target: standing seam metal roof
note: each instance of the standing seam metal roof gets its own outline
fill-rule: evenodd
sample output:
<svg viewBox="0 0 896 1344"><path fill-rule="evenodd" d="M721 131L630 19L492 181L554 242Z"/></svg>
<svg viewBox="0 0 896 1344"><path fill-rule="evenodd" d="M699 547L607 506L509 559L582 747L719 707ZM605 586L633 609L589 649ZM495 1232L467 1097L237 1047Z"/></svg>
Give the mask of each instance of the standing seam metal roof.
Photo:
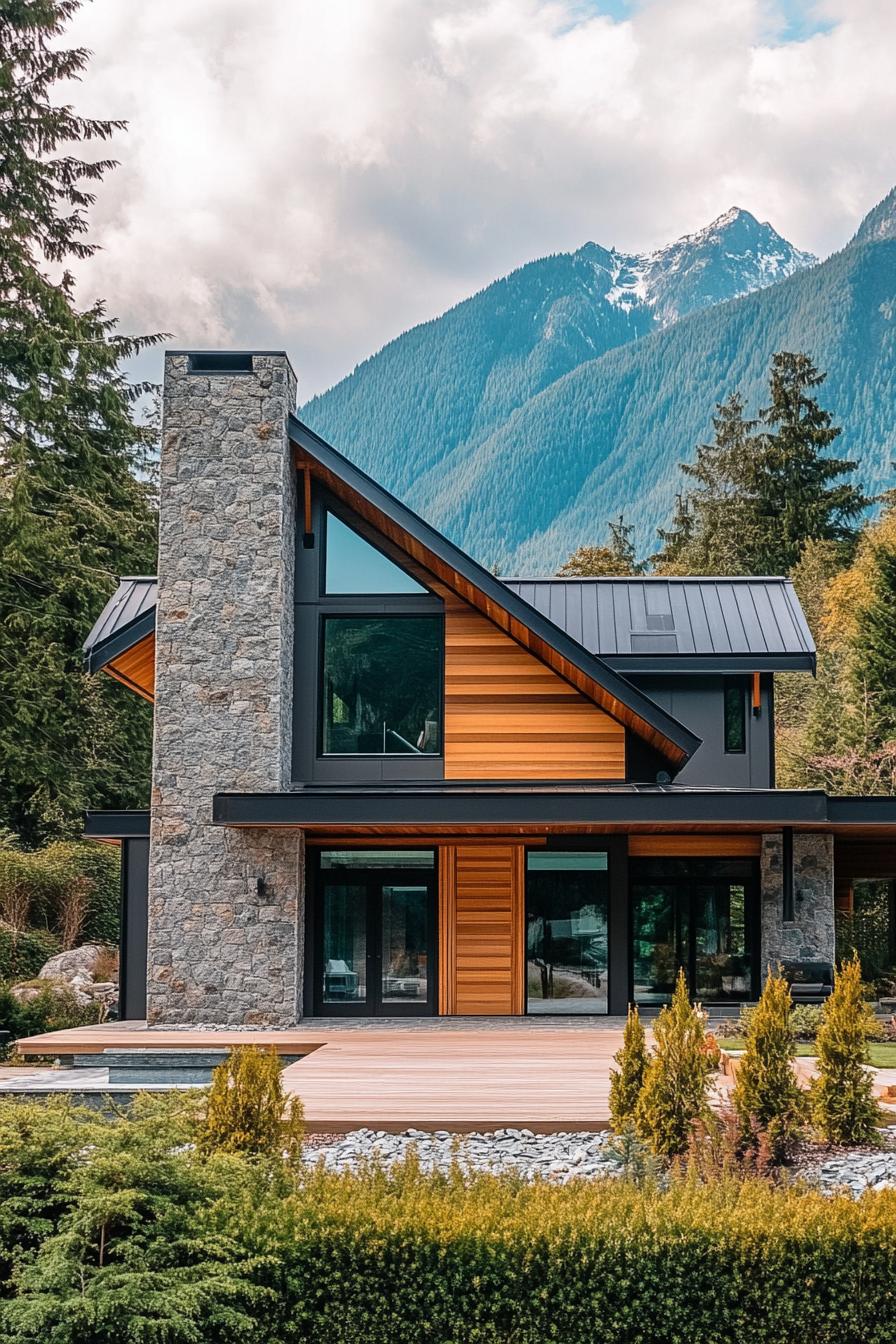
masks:
<svg viewBox="0 0 896 1344"><path fill-rule="evenodd" d="M779 577L637 577L625 578L508 578L504 583L583 646L612 665L640 670L677 666L694 668L699 662L736 667L742 663L758 670L815 669L815 645L790 579Z"/></svg>

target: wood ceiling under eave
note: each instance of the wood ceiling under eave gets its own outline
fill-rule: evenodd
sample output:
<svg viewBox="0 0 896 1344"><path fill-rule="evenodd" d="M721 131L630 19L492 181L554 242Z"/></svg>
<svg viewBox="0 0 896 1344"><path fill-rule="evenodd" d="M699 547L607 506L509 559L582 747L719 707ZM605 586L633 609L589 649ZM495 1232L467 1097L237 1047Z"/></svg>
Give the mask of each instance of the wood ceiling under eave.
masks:
<svg viewBox="0 0 896 1344"><path fill-rule="evenodd" d="M635 732L675 765L682 765L688 756L602 685L589 676L454 569L438 557L417 539L406 532L338 476L298 446L294 445L295 463L300 472L306 470L372 528L379 546L384 539L395 547L394 558L432 590L433 576L477 610L609 714ZM408 558L422 566L420 574L414 574L414 566L407 563Z"/></svg>
<svg viewBox="0 0 896 1344"><path fill-rule="evenodd" d="M102 670L140 696L150 702L154 700L155 644L154 633L150 633L138 642L104 665Z"/></svg>

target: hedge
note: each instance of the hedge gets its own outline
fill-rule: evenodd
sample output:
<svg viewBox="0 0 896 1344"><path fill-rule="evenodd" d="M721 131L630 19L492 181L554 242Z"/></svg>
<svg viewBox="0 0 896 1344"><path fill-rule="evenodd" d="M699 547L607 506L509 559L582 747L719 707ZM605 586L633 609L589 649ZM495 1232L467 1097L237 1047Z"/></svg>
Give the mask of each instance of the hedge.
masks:
<svg viewBox="0 0 896 1344"><path fill-rule="evenodd" d="M86 917L79 941L113 943L118 941L120 892L120 855L117 847L94 842L59 841L37 851L24 851L9 845L0 845L0 916L10 920L14 907L17 918L31 927L58 931L66 893L77 878L86 878L90 881Z"/></svg>
<svg viewBox="0 0 896 1344"><path fill-rule="evenodd" d="M358 1175L300 1171L230 1154L203 1155L195 1145L196 1122L175 1108L199 1106L196 1094L181 1099L140 1097L131 1111L102 1118L53 1111L55 1167L47 1163L34 1103L28 1103L29 1124L19 1125L0 1102L0 1196L1 1258L20 1263L0 1313L2 1339L59 1344L218 1343L224 1339L276 1344L525 1344L798 1344L894 1344L896 1340L896 1191L871 1192L856 1200L773 1186L758 1180L673 1178L667 1189L612 1180L556 1186L497 1177L426 1176L411 1161L391 1175L372 1167ZM22 1234L11 1201L47 1225L38 1245L17 1252L15 1238Z"/></svg>

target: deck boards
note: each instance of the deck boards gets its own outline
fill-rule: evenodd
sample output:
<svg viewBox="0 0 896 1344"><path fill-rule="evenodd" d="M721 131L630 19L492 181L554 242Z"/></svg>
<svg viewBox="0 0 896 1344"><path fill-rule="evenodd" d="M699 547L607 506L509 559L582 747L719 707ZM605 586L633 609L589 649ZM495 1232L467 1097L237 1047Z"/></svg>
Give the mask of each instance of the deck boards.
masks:
<svg viewBox="0 0 896 1344"><path fill-rule="evenodd" d="M147 1030L142 1023L117 1023L53 1033L18 1043L22 1054L85 1054L105 1048L205 1048L243 1043L271 1045L283 1053L312 1052L283 1071L285 1088L302 1099L309 1131L337 1132L364 1126L378 1129L439 1128L458 1131L515 1126L540 1131L603 1128L608 1122L609 1075L612 1056L622 1043L620 1029L589 1024L564 1027L543 1021L530 1025L436 1028L316 1028L313 1023L290 1030L253 1031Z"/></svg>

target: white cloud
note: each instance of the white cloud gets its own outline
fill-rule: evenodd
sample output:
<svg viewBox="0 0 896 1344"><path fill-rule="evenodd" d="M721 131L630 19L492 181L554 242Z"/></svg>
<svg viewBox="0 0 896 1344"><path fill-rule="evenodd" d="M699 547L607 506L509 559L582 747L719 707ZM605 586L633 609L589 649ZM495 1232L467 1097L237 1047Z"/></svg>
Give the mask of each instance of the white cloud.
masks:
<svg viewBox="0 0 896 1344"><path fill-rule="evenodd" d="M798 246L824 253L846 241L862 214L896 182L895 6L888 0L786 0L786 19L814 35L783 42L785 11L769 0L645 0L617 20L601 14L599 0L260 0L94 0L80 12L71 36L95 51L87 77L69 96L84 113L127 118L131 126L113 145L121 165L101 188L92 223L104 250L81 270L84 292L102 294L128 330L165 329L182 345L285 346L294 358L304 396L328 384L386 340L530 258L592 240L633 248L659 245L738 204L769 220Z"/></svg>

